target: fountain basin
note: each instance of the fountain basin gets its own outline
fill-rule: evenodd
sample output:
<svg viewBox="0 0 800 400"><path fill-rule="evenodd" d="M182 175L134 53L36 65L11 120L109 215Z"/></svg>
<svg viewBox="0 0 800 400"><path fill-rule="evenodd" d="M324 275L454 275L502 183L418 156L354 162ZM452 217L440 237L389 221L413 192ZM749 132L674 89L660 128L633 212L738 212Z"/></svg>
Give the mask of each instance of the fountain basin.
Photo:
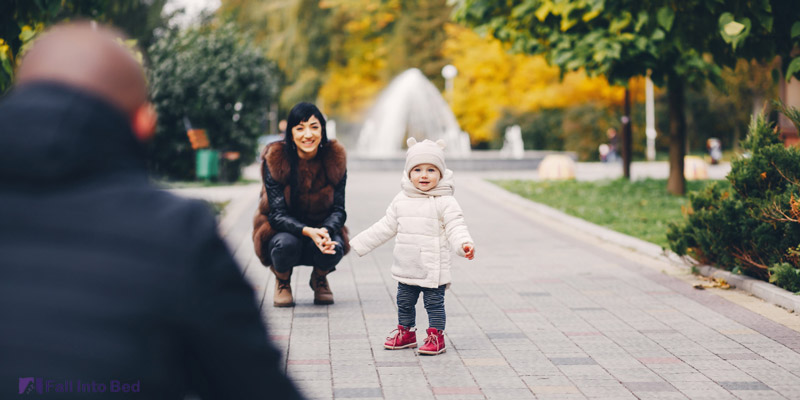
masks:
<svg viewBox="0 0 800 400"><path fill-rule="evenodd" d="M466 157L446 156L447 168L457 171L462 170L476 171L487 170L535 170L547 155L556 154L564 155L576 161L578 156L573 152L533 150L525 150L522 158L511 158L497 150L474 150ZM348 169L355 171L402 171L405 164L405 152L399 151L395 155L377 158L370 158L357 155L348 155Z"/></svg>

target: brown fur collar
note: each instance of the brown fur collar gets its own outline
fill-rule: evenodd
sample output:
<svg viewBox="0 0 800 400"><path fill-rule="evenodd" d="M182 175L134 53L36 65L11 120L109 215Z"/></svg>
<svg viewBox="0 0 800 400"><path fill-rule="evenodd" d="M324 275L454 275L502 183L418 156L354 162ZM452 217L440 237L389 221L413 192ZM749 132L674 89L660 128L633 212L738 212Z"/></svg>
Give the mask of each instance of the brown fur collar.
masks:
<svg viewBox="0 0 800 400"><path fill-rule="evenodd" d="M334 196L334 187L343 179L346 169L346 154L343 146L334 140L330 140L320 151L317 158L308 162L299 162L297 171L299 204L303 207L302 211L311 222L315 220L322 221L326 217L332 204ZM259 206L253 221L254 226L253 237L256 254L264 265L270 265L271 261L266 247L270 239L277 233L271 226L268 219L269 209L269 200L264 185L262 184ZM290 175L290 166L283 142L276 142L264 148L261 155L261 162L266 164L273 179L277 182L285 185L284 194L287 204L292 204L292 190L288 183ZM349 231L345 225L341 231L344 254L349 253Z"/></svg>
<svg viewBox="0 0 800 400"><path fill-rule="evenodd" d="M346 169L346 152L343 146L334 139L330 139L328 143L319 150L318 158L320 156L328 181L335 186L344 176ZM265 147L261 155L262 162L266 162L268 168L273 179L282 184L287 184L290 176L290 163L285 151L285 142L277 142Z"/></svg>

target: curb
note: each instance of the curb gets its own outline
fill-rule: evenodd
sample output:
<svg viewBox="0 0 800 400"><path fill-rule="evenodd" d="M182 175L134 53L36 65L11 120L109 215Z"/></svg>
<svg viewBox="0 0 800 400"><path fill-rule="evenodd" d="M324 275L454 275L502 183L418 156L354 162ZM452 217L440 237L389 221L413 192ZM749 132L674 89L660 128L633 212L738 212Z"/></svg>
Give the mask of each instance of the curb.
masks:
<svg viewBox="0 0 800 400"><path fill-rule="evenodd" d="M725 279L730 285L749 293L767 302L777 305L793 312L800 313L800 296L766 282L747 276L734 274L728 271L710 266L705 265L696 267L700 274L705 276Z"/></svg>
<svg viewBox="0 0 800 400"><path fill-rule="evenodd" d="M535 202L501 188L485 180L472 178L469 183L470 187L487 197L493 198L501 202L508 202L526 210L542 216L564 225L574 228L604 241L663 262L686 269L690 269L682 258L671 251L649 242L623 234L565 213L561 211L540 203ZM781 307L793 312L800 313L800 296L766 282L743 275L739 275L711 266L704 265L696 267L700 274L707 277L713 277L725 279L730 285L746 292L767 302Z"/></svg>

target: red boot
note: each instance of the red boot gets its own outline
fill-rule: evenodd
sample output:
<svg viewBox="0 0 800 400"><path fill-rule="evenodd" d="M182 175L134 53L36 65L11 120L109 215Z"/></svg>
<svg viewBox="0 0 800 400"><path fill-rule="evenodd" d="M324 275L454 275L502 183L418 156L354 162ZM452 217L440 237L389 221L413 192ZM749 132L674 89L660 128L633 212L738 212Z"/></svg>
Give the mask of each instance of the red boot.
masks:
<svg viewBox="0 0 800 400"><path fill-rule="evenodd" d="M438 330L435 328L430 328L425 331L428 335L424 342L423 346L419 348L418 352L421 354L430 355L437 355L442 353L446 351L444 338L443 331Z"/></svg>
<svg viewBox="0 0 800 400"><path fill-rule="evenodd" d="M388 337L384 345L385 349L393 350L417 347L416 328L407 328L401 325L398 325L396 330L392 331L390 335L395 332L398 332L392 336Z"/></svg>

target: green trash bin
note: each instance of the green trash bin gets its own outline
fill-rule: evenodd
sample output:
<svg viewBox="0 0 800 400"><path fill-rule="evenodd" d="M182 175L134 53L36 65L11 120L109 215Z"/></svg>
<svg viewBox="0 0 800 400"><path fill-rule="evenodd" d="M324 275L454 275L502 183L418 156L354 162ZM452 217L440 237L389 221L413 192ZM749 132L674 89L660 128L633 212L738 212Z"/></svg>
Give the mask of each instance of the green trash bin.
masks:
<svg viewBox="0 0 800 400"><path fill-rule="evenodd" d="M196 178L206 180L217 179L219 172L219 157L217 151L208 149L201 149L196 152Z"/></svg>

